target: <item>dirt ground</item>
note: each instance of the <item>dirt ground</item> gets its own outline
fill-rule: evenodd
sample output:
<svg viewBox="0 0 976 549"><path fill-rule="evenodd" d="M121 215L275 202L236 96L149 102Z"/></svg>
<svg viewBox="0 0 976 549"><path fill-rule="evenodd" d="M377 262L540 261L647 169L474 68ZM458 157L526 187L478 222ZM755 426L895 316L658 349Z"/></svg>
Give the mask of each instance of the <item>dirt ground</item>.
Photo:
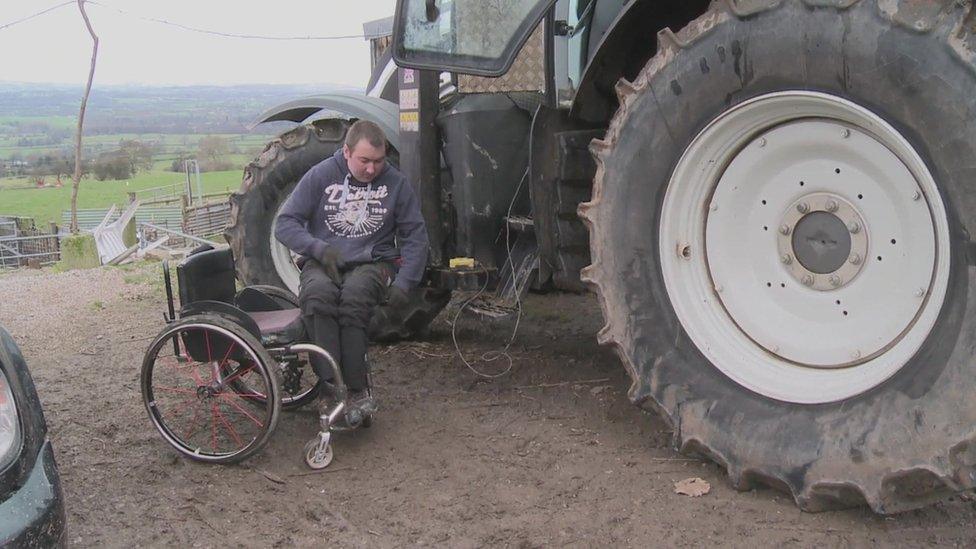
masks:
<svg viewBox="0 0 976 549"><path fill-rule="evenodd" d="M240 466L208 466L180 459L149 424L138 390L139 367L149 340L162 328L164 304L157 264L131 268L110 268L57 274L33 271L0 275L0 320L23 348L44 406L66 493L68 540L72 546L310 546L328 543L340 546L542 546L559 545L698 546L713 545L866 546L973 545L976 507L960 496L925 510L881 518L864 509L814 514L798 512L790 498L772 490L735 492L718 466L672 452L669 431L659 419L638 410L625 398L628 380L614 355L594 342L602 320L594 296L530 296L517 339L509 351L515 363L509 374L488 382L480 380L457 358L450 335L449 316L441 315L426 342L374 347L370 352L381 410L372 429L337 435L334 463L323 473L309 473L301 459L302 445L318 430L311 410L285 413L268 447ZM464 320L458 342L471 358L505 345L513 323ZM698 476L711 483L711 492L697 499L673 493L675 481ZM476 363L487 371L500 365Z"/></svg>

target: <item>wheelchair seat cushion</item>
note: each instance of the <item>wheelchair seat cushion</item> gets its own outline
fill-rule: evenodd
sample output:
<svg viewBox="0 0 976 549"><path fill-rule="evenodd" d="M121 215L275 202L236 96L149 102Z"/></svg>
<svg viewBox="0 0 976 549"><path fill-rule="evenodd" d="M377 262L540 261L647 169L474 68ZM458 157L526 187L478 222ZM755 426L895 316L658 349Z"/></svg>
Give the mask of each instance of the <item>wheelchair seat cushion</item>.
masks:
<svg viewBox="0 0 976 549"><path fill-rule="evenodd" d="M281 310L253 312L246 313L255 321L260 331L262 342L266 344L288 344L305 340L305 333L304 324L301 317L301 310L297 308L290 308Z"/></svg>

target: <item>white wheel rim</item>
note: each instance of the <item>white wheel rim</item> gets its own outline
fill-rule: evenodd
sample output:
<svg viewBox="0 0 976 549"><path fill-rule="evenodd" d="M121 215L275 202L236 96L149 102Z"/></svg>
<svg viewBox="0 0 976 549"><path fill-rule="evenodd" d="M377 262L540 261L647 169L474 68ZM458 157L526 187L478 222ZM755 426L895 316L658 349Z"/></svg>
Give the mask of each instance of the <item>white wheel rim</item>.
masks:
<svg viewBox="0 0 976 549"><path fill-rule="evenodd" d="M271 227L269 238L269 244L272 260L277 274L290 291L296 295L299 293L300 271L295 263L295 258L292 252L275 237L276 228L278 217L287 200L283 200L275 214Z"/></svg>
<svg viewBox="0 0 976 549"><path fill-rule="evenodd" d="M768 397L796 403L825 403L852 397L884 382L909 361L929 335L944 302L949 276L949 231L945 208L932 175L906 139L874 113L845 99L817 92L791 91L760 96L731 108L709 124L689 145L672 174L662 207L660 249L662 273L675 312L692 341L711 363L739 384ZM814 211L826 229L814 231L806 220ZM842 259L827 263L808 250L815 249Z"/></svg>

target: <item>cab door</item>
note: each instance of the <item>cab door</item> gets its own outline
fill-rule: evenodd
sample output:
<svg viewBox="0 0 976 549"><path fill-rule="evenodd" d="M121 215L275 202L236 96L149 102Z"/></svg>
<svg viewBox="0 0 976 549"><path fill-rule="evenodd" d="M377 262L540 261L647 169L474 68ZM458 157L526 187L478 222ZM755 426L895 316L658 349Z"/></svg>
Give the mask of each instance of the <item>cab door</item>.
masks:
<svg viewBox="0 0 976 549"><path fill-rule="evenodd" d="M509 69L521 47L556 0L398 0L395 15L393 38L393 57L398 66L494 77L501 76Z"/></svg>

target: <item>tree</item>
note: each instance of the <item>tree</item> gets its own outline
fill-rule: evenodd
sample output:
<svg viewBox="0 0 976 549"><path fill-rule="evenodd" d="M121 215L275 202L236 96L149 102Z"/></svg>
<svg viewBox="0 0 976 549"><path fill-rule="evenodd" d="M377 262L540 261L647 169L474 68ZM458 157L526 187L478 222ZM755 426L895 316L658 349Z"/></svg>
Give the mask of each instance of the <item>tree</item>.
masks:
<svg viewBox="0 0 976 549"><path fill-rule="evenodd" d="M199 140L198 146L200 159L204 160L219 161L223 156L229 152L229 144L226 138L218 136L205 136Z"/></svg>
<svg viewBox="0 0 976 549"><path fill-rule="evenodd" d="M122 139L120 142L120 151L128 157L130 165L130 172L135 173L140 170L149 170L152 168L154 152L152 146L139 140L131 139Z"/></svg>
<svg viewBox="0 0 976 549"><path fill-rule="evenodd" d="M72 190L70 231L78 234L77 207L77 198L82 172L82 160L81 155L82 135L86 105L89 97L96 66L98 44L99 40L92 27L84 7L85 0L77 0L78 6L88 31L93 41L91 63L86 87L80 107L75 142L75 163Z"/></svg>
<svg viewBox="0 0 976 549"><path fill-rule="evenodd" d="M73 173L75 162L75 160L70 152L64 151L55 160L52 175L56 175L60 182L61 176L71 177ZM90 173L91 169L90 163L82 162L81 166L82 170L82 178Z"/></svg>
<svg viewBox="0 0 976 549"><path fill-rule="evenodd" d="M176 156L171 163L170 167L170 171L179 173L183 173L185 170L185 161L189 159L193 158L193 156L183 151L176 152Z"/></svg>
<svg viewBox="0 0 976 549"><path fill-rule="evenodd" d="M122 151L113 151L113 152L101 154L96 160L93 167L93 171L95 178L99 181L103 181L108 179L117 180L126 179L132 176L133 172L130 157Z"/></svg>
<svg viewBox="0 0 976 549"><path fill-rule="evenodd" d="M200 139L198 146L197 158L199 162L200 170L205 172L227 170L232 167L232 163L228 161L225 157L231 150L229 141L225 138L218 136L207 136Z"/></svg>

